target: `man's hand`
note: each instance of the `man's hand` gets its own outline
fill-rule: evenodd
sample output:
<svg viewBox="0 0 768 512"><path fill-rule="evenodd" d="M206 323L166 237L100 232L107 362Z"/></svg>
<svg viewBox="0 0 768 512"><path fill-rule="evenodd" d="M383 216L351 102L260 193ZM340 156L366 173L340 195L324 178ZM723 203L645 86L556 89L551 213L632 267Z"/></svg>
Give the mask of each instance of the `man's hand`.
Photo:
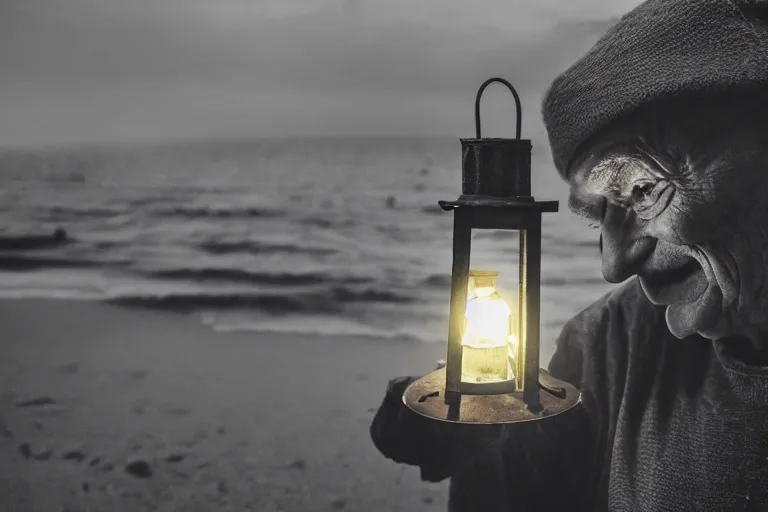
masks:
<svg viewBox="0 0 768 512"><path fill-rule="evenodd" d="M422 471L422 479L435 482L440 481L450 476L447 461L434 459L439 458L438 454L430 454L429 445L435 442L433 428L427 419L408 409L403 402L402 397L406 388L419 377L399 377L389 381L384 399L375 416L370 428L371 437L376 448L386 457L396 462L420 467Z"/></svg>
<svg viewBox="0 0 768 512"><path fill-rule="evenodd" d="M370 432L374 445L382 454L396 462L420 467L422 480L437 482L455 475L460 467L471 466L474 459L490 452L499 453L502 433L501 427L491 429L475 426L462 426L428 419L410 410L403 402L402 396L406 388L419 377L399 377L389 381L385 397L370 427Z"/></svg>

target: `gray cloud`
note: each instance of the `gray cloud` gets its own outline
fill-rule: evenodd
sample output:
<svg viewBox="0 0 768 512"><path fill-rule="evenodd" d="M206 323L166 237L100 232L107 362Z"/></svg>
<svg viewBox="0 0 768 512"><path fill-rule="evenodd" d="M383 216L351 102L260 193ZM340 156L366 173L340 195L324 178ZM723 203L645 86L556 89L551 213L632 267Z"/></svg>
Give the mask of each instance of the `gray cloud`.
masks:
<svg viewBox="0 0 768 512"><path fill-rule="evenodd" d="M262 10L239 0L221 0L216 9L201 0L6 0L0 9L0 144L45 141L71 141L99 138L311 134L446 134L469 129L473 96L480 81L493 74L509 77L525 96L527 116L538 118L538 98L554 76L588 47L615 20L533 19L543 14L529 7L524 16L482 24L475 9L473 23L462 23L461 8L472 10L466 3L443 3L452 8L435 17L426 7L408 18L382 11L381 3L319 1L287 10L278 3L264 2ZM490 127L510 124L490 111L487 119ZM500 13L511 8L504 2L489 2Z"/></svg>

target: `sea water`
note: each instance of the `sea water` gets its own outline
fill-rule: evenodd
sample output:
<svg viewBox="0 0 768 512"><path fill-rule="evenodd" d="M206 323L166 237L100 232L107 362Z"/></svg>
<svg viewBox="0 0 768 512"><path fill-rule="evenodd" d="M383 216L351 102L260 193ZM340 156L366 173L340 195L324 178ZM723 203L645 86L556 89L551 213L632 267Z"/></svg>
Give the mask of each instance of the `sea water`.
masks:
<svg viewBox="0 0 768 512"><path fill-rule="evenodd" d="M447 333L452 241L452 214L439 209L436 201L456 199L461 189L460 142L452 139L348 139L273 139L0 150L0 297L82 298L190 312L215 329L292 332L314 335L369 335L444 343ZM560 213L544 214L542 237L542 283L541 300L542 358L547 360L564 321L612 288L601 279L597 232L567 210L567 186L560 181L542 142L534 141L533 192L537 199L561 200ZM518 239L515 233L478 231L473 235L472 266L500 271L499 285L517 276ZM67 243L23 244L32 237L49 235L59 226L68 233Z"/></svg>

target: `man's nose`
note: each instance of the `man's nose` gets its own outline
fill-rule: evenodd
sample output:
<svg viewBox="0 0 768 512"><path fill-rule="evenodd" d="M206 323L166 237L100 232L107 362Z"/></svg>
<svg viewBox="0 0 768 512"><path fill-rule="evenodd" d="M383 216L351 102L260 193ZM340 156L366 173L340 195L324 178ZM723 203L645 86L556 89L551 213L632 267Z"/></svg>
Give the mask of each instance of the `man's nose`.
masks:
<svg viewBox="0 0 768 512"><path fill-rule="evenodd" d="M600 245L602 257L602 270L604 278L610 283L619 283L638 273L643 264L653 251L656 244L656 238L637 236L637 230L634 221L634 212L630 209L609 204L606 208L602 226Z"/></svg>

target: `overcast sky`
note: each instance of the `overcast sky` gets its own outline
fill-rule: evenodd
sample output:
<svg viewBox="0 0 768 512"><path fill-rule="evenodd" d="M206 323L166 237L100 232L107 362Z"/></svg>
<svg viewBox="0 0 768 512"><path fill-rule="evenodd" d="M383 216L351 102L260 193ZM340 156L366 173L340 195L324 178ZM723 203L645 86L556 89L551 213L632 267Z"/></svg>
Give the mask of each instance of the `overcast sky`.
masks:
<svg viewBox="0 0 768 512"><path fill-rule="evenodd" d="M187 137L252 137L298 135L426 135L473 136L473 107L475 90L487 78L496 74L510 79L525 99L524 127L540 134L539 99L553 77L588 48L617 18L640 2L631 0L0 0L0 145L35 144ZM513 101L497 86L487 90L483 120L487 135L504 136L514 128Z"/></svg>

